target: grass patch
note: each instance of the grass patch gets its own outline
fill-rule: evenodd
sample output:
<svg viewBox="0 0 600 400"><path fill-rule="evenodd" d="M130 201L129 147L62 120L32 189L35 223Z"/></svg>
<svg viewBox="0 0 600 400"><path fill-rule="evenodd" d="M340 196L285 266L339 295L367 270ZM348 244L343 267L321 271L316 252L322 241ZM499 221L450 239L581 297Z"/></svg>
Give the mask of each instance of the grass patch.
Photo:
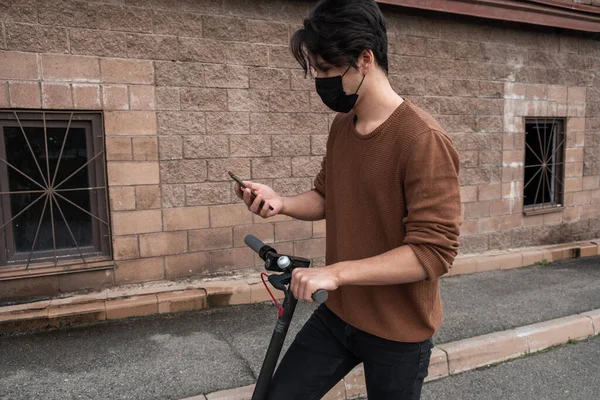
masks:
<svg viewBox="0 0 600 400"><path fill-rule="evenodd" d="M544 259L535 263L537 265L548 265L552 264L552 262L546 259Z"/></svg>

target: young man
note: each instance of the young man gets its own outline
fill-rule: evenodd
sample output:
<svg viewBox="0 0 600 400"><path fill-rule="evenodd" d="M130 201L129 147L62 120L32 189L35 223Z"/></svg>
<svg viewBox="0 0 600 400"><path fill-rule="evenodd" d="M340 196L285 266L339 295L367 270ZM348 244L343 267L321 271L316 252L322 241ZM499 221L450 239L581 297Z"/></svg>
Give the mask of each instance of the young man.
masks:
<svg viewBox="0 0 600 400"><path fill-rule="evenodd" d="M329 300L317 309L298 334L275 373L269 398L277 400L292 399L305 400L321 398L356 365L363 362L369 400L418 399L428 370L433 336L443 319L438 278L447 272L457 253L461 211L458 156L449 139L431 116L394 92L388 80L387 34L382 14L374 0L322 0L313 10L291 41L292 52L306 72L315 73L316 89L326 105L338 113L331 128L321 170L315 179L313 190L293 197L281 197L266 185L245 182L259 194L253 202L249 191L235 190L252 212L265 218L281 213L307 222L326 218L326 267L294 271L291 288L297 299L309 301L317 289L329 290Z"/></svg>

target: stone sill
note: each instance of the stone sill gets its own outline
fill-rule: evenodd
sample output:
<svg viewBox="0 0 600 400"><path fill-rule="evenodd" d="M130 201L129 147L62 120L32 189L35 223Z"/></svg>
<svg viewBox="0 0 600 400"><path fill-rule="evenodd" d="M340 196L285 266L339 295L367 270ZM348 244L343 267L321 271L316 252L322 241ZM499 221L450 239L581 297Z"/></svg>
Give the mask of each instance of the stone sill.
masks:
<svg viewBox="0 0 600 400"><path fill-rule="evenodd" d="M523 213L523 215L527 216L531 216L548 214L565 211L564 210L564 206L556 206L556 207L541 209L533 209L527 210L529 209L524 208Z"/></svg>
<svg viewBox="0 0 600 400"><path fill-rule="evenodd" d="M115 269L114 261L108 260L104 257L96 257L94 258L89 258L87 263L73 264L73 260L62 264L59 262L55 267L55 263L36 264L32 264L27 271L23 265L0 267L0 281L14 280L19 279L39 277L74 273L101 270Z"/></svg>

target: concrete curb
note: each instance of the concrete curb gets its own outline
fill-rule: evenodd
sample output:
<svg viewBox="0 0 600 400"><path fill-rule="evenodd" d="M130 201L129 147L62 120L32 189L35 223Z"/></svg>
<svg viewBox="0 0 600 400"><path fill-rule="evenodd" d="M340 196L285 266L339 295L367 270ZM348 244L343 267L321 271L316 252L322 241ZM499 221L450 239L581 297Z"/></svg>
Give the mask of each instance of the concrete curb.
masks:
<svg viewBox="0 0 600 400"><path fill-rule="evenodd" d="M201 281L190 284L175 284L168 286L158 286L161 282L147 284L151 287L135 288L113 288L97 293L81 295L12 306L0 307L0 333L12 333L66 326L75 324L177 312L269 301L270 297L263 285L259 275L253 275L244 279L224 281ZM458 257L447 276L451 276L495 270L525 267L545 261L549 262L568 258L594 256L599 254L600 239L592 241L550 246L525 248ZM277 299L283 298L282 291L272 290Z"/></svg>
<svg viewBox="0 0 600 400"><path fill-rule="evenodd" d="M196 310L232 305L257 303L267 301L271 299L259 277L251 277L243 280L231 281L199 282L192 284L184 284L165 287L152 287L121 290L108 290L98 293L74 296L19 305L0 307L0 333L16 333L92 322ZM273 289L274 296L279 299L283 299L283 293Z"/></svg>
<svg viewBox="0 0 600 400"><path fill-rule="evenodd" d="M429 372L426 382L506 361L543 350L575 340L585 339L600 333L600 309L592 311L500 332L439 345L434 348L431 356ZM349 400L366 396L366 387L362 365L354 369L325 396L323 400ZM251 385L243 387L236 388L188 398L184 400L250 400L255 385Z"/></svg>
<svg viewBox="0 0 600 400"><path fill-rule="evenodd" d="M595 256L600 254L600 239L591 241L581 242L550 246L534 247L521 248L499 252L491 252L473 255L459 256L454 263L449 274L451 276L496 270L517 268L530 266L538 263L549 262L572 258Z"/></svg>

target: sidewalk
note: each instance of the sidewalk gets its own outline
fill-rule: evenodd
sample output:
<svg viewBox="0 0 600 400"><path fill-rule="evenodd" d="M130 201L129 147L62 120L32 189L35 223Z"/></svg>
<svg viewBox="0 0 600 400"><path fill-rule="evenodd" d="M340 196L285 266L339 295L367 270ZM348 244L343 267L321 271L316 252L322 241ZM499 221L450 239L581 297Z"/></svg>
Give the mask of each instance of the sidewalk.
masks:
<svg viewBox="0 0 600 400"><path fill-rule="evenodd" d="M76 398L99 399L180 399L249 385L255 382L275 321L276 309L270 304L251 304L180 313L102 322L88 326L31 334L0 337L0 398L12 400L38 398L53 399ZM600 309L600 256L558 261L548 265L449 277L442 280L442 294L445 306L445 321L435 340L442 349L446 343L594 310ZM288 344L313 309L309 304L300 304L288 337ZM208 395L208 399L220 397Z"/></svg>
<svg viewBox="0 0 600 400"><path fill-rule="evenodd" d="M257 269L226 277L192 278L176 281L157 281L119 286L92 293L66 293L59 297L47 299L32 299L27 302L16 303L12 300L0 301L0 334L24 332L57 328L85 323L157 314L164 314L242 304L249 304L267 301L271 298L263 286L259 273L263 269ZM494 251L458 257L449 272L443 279L452 276L497 270L513 269L565 259L584 257L596 257L599 253L600 239L571 243L554 246L544 246ZM281 291L275 291L276 296L282 296Z"/></svg>

